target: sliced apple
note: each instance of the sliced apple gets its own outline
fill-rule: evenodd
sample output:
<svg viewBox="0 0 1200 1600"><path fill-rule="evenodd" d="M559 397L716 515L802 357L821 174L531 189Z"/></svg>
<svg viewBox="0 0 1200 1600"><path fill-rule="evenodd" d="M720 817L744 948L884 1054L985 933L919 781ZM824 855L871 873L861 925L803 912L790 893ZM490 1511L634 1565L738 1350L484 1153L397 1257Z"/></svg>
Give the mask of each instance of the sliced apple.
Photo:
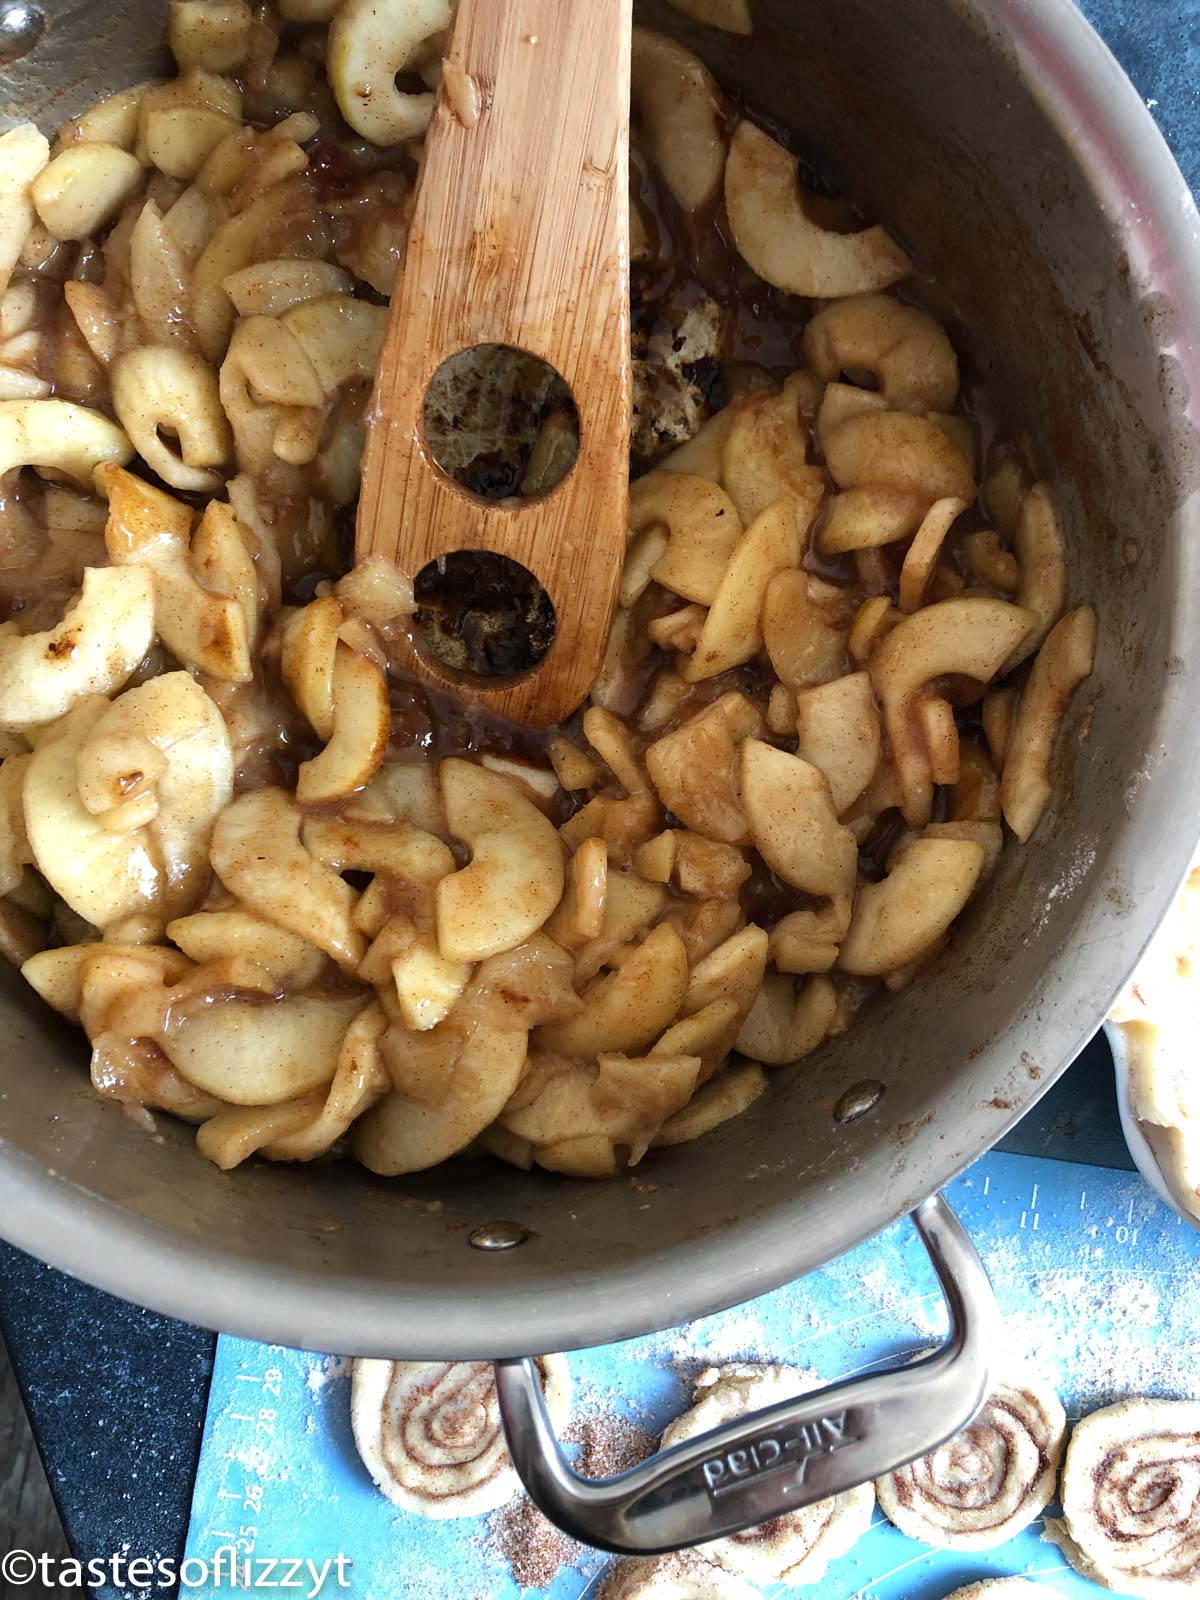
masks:
<svg viewBox="0 0 1200 1600"><path fill-rule="evenodd" d="M479 1028L462 1038L446 1095L438 1106L423 1105L403 1093L393 1092L356 1121L352 1133L352 1148L357 1159L370 1170L387 1177L432 1168L466 1147L499 1116L519 1083L527 1052L527 1036L523 1029Z"/></svg>
<svg viewBox="0 0 1200 1600"><path fill-rule="evenodd" d="M833 381L826 384L817 415L815 433L822 452L826 450L829 439L836 430L851 419L889 410L888 402L881 395L845 382Z"/></svg>
<svg viewBox="0 0 1200 1600"><path fill-rule="evenodd" d="M604 927L607 896L608 868L607 847L602 839L593 837L583 841L571 859L567 869L564 894L561 902L544 927L548 935L567 949L575 949L600 936Z"/></svg>
<svg viewBox="0 0 1200 1600"><path fill-rule="evenodd" d="M342 1043L351 1021L364 1006L362 994L349 997L290 996L281 1001L225 1000L192 1012L168 1028L158 1041L176 1069L193 1085L232 1105L263 1106L294 1099L326 1086L334 1076Z"/></svg>
<svg viewBox="0 0 1200 1600"><path fill-rule="evenodd" d="M731 1000L743 1017L751 1009L762 982L767 960L769 937L765 930L750 923L694 965L684 997L683 1008L688 1013L698 1011L717 1000Z"/></svg>
<svg viewBox="0 0 1200 1600"><path fill-rule="evenodd" d="M452 8L450 0L386 0L385 5L366 0L346 1L319 11L316 20L329 21L327 71L330 85L346 120L355 132L377 146L392 146L422 137L429 123L435 98L433 93L402 90L396 81L423 47L450 27Z"/></svg>
<svg viewBox="0 0 1200 1600"><path fill-rule="evenodd" d="M744 922L739 901L735 899L709 899L698 902L684 902L671 907L664 916L683 941L689 962L694 965L734 933Z"/></svg>
<svg viewBox="0 0 1200 1600"><path fill-rule="evenodd" d="M584 994L584 1008L578 1016L561 1023L542 1027L535 1036L537 1048L564 1054L591 1057L610 1051L626 1053L648 1047L674 1019L683 1001L688 981L687 955L681 939L672 927L664 923L655 928L614 972L597 979Z"/></svg>
<svg viewBox="0 0 1200 1600"><path fill-rule="evenodd" d="M579 1171L578 1159L572 1161L569 1146L579 1140L587 1151L592 1141L604 1140L611 1146L630 1146L632 1164L636 1163L667 1116L687 1103L693 1091L701 1064L697 1057L652 1056L639 1059L606 1052L591 1066L564 1060L550 1062L541 1077L540 1091L531 1098L520 1096L518 1105L506 1108L500 1119L502 1128L534 1145L534 1160L557 1171ZM613 1169L590 1149L582 1175Z"/></svg>
<svg viewBox="0 0 1200 1600"><path fill-rule="evenodd" d="M205 965L233 956L249 959L292 989L304 988L315 982L324 962L323 953L307 940L243 909L202 911L172 920L166 927L167 937L194 962Z"/></svg>
<svg viewBox="0 0 1200 1600"><path fill-rule="evenodd" d="M784 975L767 974L753 1008L743 1023L735 1046L740 1053L766 1065L787 1065L802 1059L829 1036L837 1020L837 997L832 984L823 976L808 977L798 988L793 978Z"/></svg>
<svg viewBox="0 0 1200 1600"><path fill-rule="evenodd" d="M624 722L606 709L592 705L585 711L582 721L583 732L588 741L600 756L628 796L645 793L649 787L646 772L635 749L629 729Z"/></svg>
<svg viewBox="0 0 1200 1600"><path fill-rule="evenodd" d="M781 498L792 500L799 538L804 542L825 494L825 477L820 468L808 461L808 434L800 419L796 378L787 380L781 393L756 395L736 408L722 451L720 478L746 527Z"/></svg>
<svg viewBox="0 0 1200 1600"><path fill-rule="evenodd" d="M332 678L333 728L330 738L319 755L301 764L298 772L296 795L301 806L317 806L341 801L365 787L380 768L387 746L390 728L390 710L387 685L379 663L339 642L336 648Z"/></svg>
<svg viewBox="0 0 1200 1600"><path fill-rule="evenodd" d="M111 707L100 696L84 700L41 741L30 762L24 786L25 819L31 849L39 870L65 902L87 921L101 928L135 912L148 910L169 915L189 909L203 889L213 822L232 794L233 761L228 732L216 706L186 673L157 677L120 697ZM136 734L167 759L153 783L153 805L143 826L108 827L109 813L94 814L80 797L79 774L92 752L103 752L110 741L125 750L129 733ZM116 793L138 786L144 774L139 770L112 776Z"/></svg>
<svg viewBox="0 0 1200 1600"><path fill-rule="evenodd" d="M785 687L797 690L835 678L844 672L846 665L847 631L835 625L813 597L809 574L798 569L778 571L770 580L763 595L762 622L763 640L774 671Z"/></svg>
<svg viewBox="0 0 1200 1600"><path fill-rule="evenodd" d="M1062 611L1066 593L1066 557L1064 537L1052 493L1047 483L1037 483L1029 490L1022 500L1013 538L1019 577L1015 598L1017 604L1032 614L1035 623L1007 663L1009 671L1037 650Z"/></svg>
<svg viewBox="0 0 1200 1600"><path fill-rule="evenodd" d="M352 1019L343 1039L333 1080L318 1114L294 1132L275 1137L261 1146L261 1153L268 1159L280 1161L308 1161L324 1155L361 1115L387 1093L388 1082L379 1057L379 1040L386 1024L381 1008L372 1002Z"/></svg>
<svg viewBox="0 0 1200 1600"><path fill-rule="evenodd" d="M705 837L733 844L749 842L749 829L737 788L737 747L749 733L761 731L761 716L747 698L731 691L649 746L645 754L646 767L662 804L688 826Z"/></svg>
<svg viewBox="0 0 1200 1600"><path fill-rule="evenodd" d="M574 969L577 981L587 982L623 950L641 937L660 918L667 903L667 894L659 884L646 881L633 871L613 870L605 874L605 897L600 932L577 948ZM547 932L554 936L552 926L547 923Z"/></svg>
<svg viewBox="0 0 1200 1600"><path fill-rule="evenodd" d="M154 601L150 575L144 569L86 568L81 592L58 624L44 632L21 635L11 623L0 628L0 727L13 728L46 723L62 715L90 695L112 693L126 682L151 646L154 634Z"/></svg>
<svg viewBox="0 0 1200 1600"><path fill-rule="evenodd" d="M983 848L984 856L977 887L989 877L999 860L1004 841L1003 829L999 821L975 820L962 819L930 824L920 836L927 839L965 840L977 843Z"/></svg>
<svg viewBox="0 0 1200 1600"><path fill-rule="evenodd" d="M252 911L317 945L348 971L356 972L367 945L351 918L356 894L335 871L318 860L301 842L302 814L283 791L267 787L239 797L219 817L212 838L212 866L223 883Z"/></svg>
<svg viewBox="0 0 1200 1600"><path fill-rule="evenodd" d="M192 964L184 954L164 947L89 942L53 947L31 956L21 966L22 975L49 1006L77 1020L81 1004L84 967L99 954L115 958L131 958L142 964L142 975L158 983L174 983L190 969Z"/></svg>
<svg viewBox="0 0 1200 1600"><path fill-rule="evenodd" d="M795 501L786 497L771 504L757 516L733 551L702 628L694 651L682 670L686 682L698 682L751 660L763 646L761 615L767 587L776 574L800 566L801 546Z"/></svg>
<svg viewBox="0 0 1200 1600"><path fill-rule="evenodd" d="M839 942L847 931L851 915L852 895L833 897L819 909L799 909L781 918L770 931L769 961L780 972L795 975L830 971L837 960Z"/></svg>
<svg viewBox="0 0 1200 1600"><path fill-rule="evenodd" d="M743 1114L767 1089L767 1076L756 1062L742 1062L728 1068L715 1078L698 1089L686 1106L671 1115L660 1127L652 1142L653 1147L677 1145L705 1136L723 1123Z"/></svg>
<svg viewBox="0 0 1200 1600"><path fill-rule="evenodd" d="M741 792L755 848L771 868L791 886L816 895L845 894L854 887L857 865L857 848L851 831L839 824L827 778L811 763L751 738L741 746Z"/></svg>
<svg viewBox="0 0 1200 1600"><path fill-rule="evenodd" d="M331 399L345 384L373 382L387 321L387 308L347 294L327 294L298 303L282 314L280 322L297 340L316 372L326 399Z"/></svg>
<svg viewBox="0 0 1200 1600"><path fill-rule="evenodd" d="M707 420L692 438L672 451L660 464L656 470L688 474L702 478L719 485L721 481L723 448L737 416L737 402L731 402Z"/></svg>
<svg viewBox="0 0 1200 1600"><path fill-rule="evenodd" d="M725 110L716 82L697 56L674 40L644 27L633 27L630 92L648 157L659 171L675 200L687 211L695 211L709 203L719 192L725 161Z"/></svg>
<svg viewBox="0 0 1200 1600"><path fill-rule="evenodd" d="M750 121L741 121L733 135L726 164L724 190L726 206L736 248L752 269L773 286L794 294L825 299L885 288L903 279L911 270L911 262L883 227L872 227L857 233L841 234L822 229L806 214L800 190L797 159Z"/></svg>
<svg viewBox="0 0 1200 1600"><path fill-rule="evenodd" d="M702 1085L715 1073L733 1047L742 1021L749 1007L744 1012L733 998L717 998L679 1020L666 1030L652 1048L650 1054L672 1057L699 1056L702 1064L697 1081Z"/></svg>
<svg viewBox="0 0 1200 1600"><path fill-rule="evenodd" d="M350 871L366 872L404 883L429 888L454 870L454 857L448 846L438 837L408 822L365 818L309 817L303 821L303 845L317 860L338 874Z"/></svg>
<svg viewBox="0 0 1200 1600"><path fill-rule="evenodd" d="M0 764L0 895L7 895L19 886L24 874L24 867L33 861L24 819L23 792L26 773L31 757L25 753L15 752L6 756Z"/></svg>
<svg viewBox="0 0 1200 1600"><path fill-rule="evenodd" d="M388 761L383 765L364 793L344 810L349 819L377 811L396 821L405 821L428 834L445 835L445 820L434 767L423 761Z"/></svg>
<svg viewBox="0 0 1200 1600"><path fill-rule="evenodd" d="M712 603L730 556L745 529L731 499L718 484L694 475L660 469L638 479L630 486L630 531L637 535L652 527L666 527L670 538L665 552L650 570L655 580L678 595L706 606Z"/></svg>
<svg viewBox="0 0 1200 1600"><path fill-rule="evenodd" d="M751 875L752 867L743 849L737 846L710 840L684 829L672 829L668 835L674 842L669 874L682 893L704 899L716 897L735 898L742 885Z"/></svg>
<svg viewBox="0 0 1200 1600"><path fill-rule="evenodd" d="M1019 691L1011 686L989 691L983 698L981 717L983 729L993 766L999 772L1003 767L1019 698Z"/></svg>
<svg viewBox="0 0 1200 1600"><path fill-rule="evenodd" d="M906 412L888 411L854 417L833 431L826 442L826 466L840 490L877 487L923 498L926 505L950 496L971 503L976 493L972 464L936 421Z"/></svg>
<svg viewBox="0 0 1200 1600"><path fill-rule="evenodd" d="M924 497L891 489L867 486L847 490L830 498L826 515L817 533L817 544L822 553L829 555L878 548L910 537L919 525L926 506Z"/></svg>
<svg viewBox="0 0 1200 1600"><path fill-rule="evenodd" d="M407 948L392 961L391 970L403 1022L412 1030L422 1032L435 1027L447 1017L465 990L473 971L472 964L447 960L440 952L434 939L429 935L418 934Z"/></svg>
<svg viewBox="0 0 1200 1600"><path fill-rule="evenodd" d="M1049 773L1055 735L1074 689L1090 674L1093 665L1097 630L1096 615L1090 606L1082 606L1066 614L1054 626L1037 655L1019 701L1008 742L1000 788L1000 801L1006 821L1022 843L1033 834L1052 792Z"/></svg>
<svg viewBox="0 0 1200 1600"><path fill-rule="evenodd" d="M987 685L1032 625L1031 614L1007 602L983 598L960 598L929 605L896 624L870 656L869 671L883 710L885 727L902 788L904 817L914 826L923 827L931 818L933 784L926 724L920 708L931 686L940 678L957 673Z"/></svg>
<svg viewBox="0 0 1200 1600"><path fill-rule="evenodd" d="M840 951L838 965L844 971L861 976L881 976L911 965L932 950L964 907L979 878L986 855L982 844L968 840L919 838L910 843L892 862L887 877L878 883L864 885L858 895L851 924Z"/></svg>
<svg viewBox="0 0 1200 1600"><path fill-rule="evenodd" d="M869 672L852 672L814 689L806 689L796 699L797 754L825 773L838 817L852 805L877 773L884 746Z"/></svg>
<svg viewBox="0 0 1200 1600"><path fill-rule="evenodd" d="M831 384L842 372L867 373L873 381L875 390L889 406L948 412L953 408L959 392L959 367L952 344L940 324L926 312L884 294L870 293L846 298L819 309L805 327L802 345L805 361L821 380Z"/></svg>
<svg viewBox="0 0 1200 1600"><path fill-rule="evenodd" d="M922 605L939 560L944 543L955 521L967 507L967 501L953 498L936 500L925 515L905 555L899 580L898 607L902 613L912 613Z"/></svg>
<svg viewBox="0 0 1200 1600"><path fill-rule="evenodd" d="M441 953L450 961L473 961L518 946L545 923L561 899L564 885L564 852L552 824L512 781L463 759L443 760L439 775L449 832L469 846L473 855L469 866L444 878L437 887L437 932Z"/></svg>
<svg viewBox="0 0 1200 1600"><path fill-rule="evenodd" d="M251 657L253 625L245 603L247 596L219 595L200 583L191 566L193 509L117 466L102 467L99 479L110 503L105 539L109 555L116 569L149 573L153 581L155 630L178 661L210 676L236 683L249 683L254 675ZM208 517L210 546L215 528Z"/></svg>

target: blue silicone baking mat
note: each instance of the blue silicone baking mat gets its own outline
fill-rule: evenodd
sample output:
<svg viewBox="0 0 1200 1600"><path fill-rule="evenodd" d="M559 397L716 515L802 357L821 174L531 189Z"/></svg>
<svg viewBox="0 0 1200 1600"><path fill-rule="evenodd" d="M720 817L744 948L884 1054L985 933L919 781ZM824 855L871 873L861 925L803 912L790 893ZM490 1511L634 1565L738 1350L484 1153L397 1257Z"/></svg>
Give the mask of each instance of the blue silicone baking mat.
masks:
<svg viewBox="0 0 1200 1600"><path fill-rule="evenodd" d="M349 1362L223 1337L218 1348L187 1545L187 1555L206 1559L227 1544L260 1558L346 1558L347 1594L373 1600L579 1600L597 1591L609 1559L557 1537L520 1502L489 1517L438 1523L398 1510L375 1490L354 1449L349 1422ZM946 1192L985 1260L1005 1315L1009 1345L1055 1381L1071 1417L1125 1395L1200 1396L1200 1237L1160 1204L1137 1174L993 1153L952 1183ZM924 1349L944 1327L940 1296L911 1225L902 1222L832 1265L775 1293L672 1332L571 1356L574 1391L573 1435L592 1451L593 1465L621 1465L687 1406L691 1378L706 1365L747 1357L793 1363L832 1380ZM875 1523L849 1556L831 1566L818 1591L832 1600L934 1600L985 1575L1031 1574L1064 1596L1097 1595L1032 1528L993 1552L967 1556L929 1550L889 1527L877 1511ZM778 1584L762 1592L775 1598L790 1592ZM337 1594L331 1577L322 1593Z"/></svg>

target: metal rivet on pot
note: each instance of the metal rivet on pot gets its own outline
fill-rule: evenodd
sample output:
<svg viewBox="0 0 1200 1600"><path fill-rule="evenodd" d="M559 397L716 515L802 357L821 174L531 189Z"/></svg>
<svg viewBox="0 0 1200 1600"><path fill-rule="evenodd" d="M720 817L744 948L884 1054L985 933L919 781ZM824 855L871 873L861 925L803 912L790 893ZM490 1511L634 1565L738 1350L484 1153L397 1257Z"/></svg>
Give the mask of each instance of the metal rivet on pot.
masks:
<svg viewBox="0 0 1200 1600"><path fill-rule="evenodd" d="M0 67L7 66L26 56L38 42L44 30L45 20L43 12L36 7L19 0L8 0L8 3L0 3Z"/></svg>
<svg viewBox="0 0 1200 1600"><path fill-rule="evenodd" d="M486 1251L506 1251L522 1244L531 1237L531 1231L521 1224L510 1220L495 1220L478 1226L468 1235L468 1242L474 1248Z"/></svg>
<svg viewBox="0 0 1200 1600"><path fill-rule="evenodd" d="M877 1080L862 1080L846 1090L834 1106L833 1117L837 1122L846 1123L856 1120L872 1110L879 1102L885 1091L885 1085Z"/></svg>

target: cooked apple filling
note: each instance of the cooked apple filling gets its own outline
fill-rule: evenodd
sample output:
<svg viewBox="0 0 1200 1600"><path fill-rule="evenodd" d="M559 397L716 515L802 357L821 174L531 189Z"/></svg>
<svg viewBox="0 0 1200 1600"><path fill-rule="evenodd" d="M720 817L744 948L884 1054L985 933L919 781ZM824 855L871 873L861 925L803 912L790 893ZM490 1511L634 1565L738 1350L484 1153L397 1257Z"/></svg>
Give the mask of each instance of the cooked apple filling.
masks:
<svg viewBox="0 0 1200 1600"><path fill-rule="evenodd" d="M366 404L397 274L423 134L432 115L463 115L461 82L435 101L450 0L172 0L169 35L179 76L112 96L48 137L26 125L0 138L0 938L32 987L88 1033L95 1089L145 1123L161 1109L197 1124L199 1149L225 1169L253 1156L302 1161L346 1151L379 1174L413 1173L465 1151L592 1177L708 1132L768 1091L769 1072L817 1052L875 991L898 990L941 950L1005 850L1028 840L1052 799L1054 736L1094 655L1094 613L1069 603L1064 539L1053 491L994 429L900 249L726 99L698 57L667 37L637 29L633 61L636 410L628 551L608 653L587 705L563 727L533 735L421 687L392 664L417 605L409 585L379 562L348 568ZM486 419L448 405L461 456L528 494L571 446L572 416L557 408L506 462ZM484 623L455 611L456 649ZM752 7L707 9L750 27Z"/></svg>

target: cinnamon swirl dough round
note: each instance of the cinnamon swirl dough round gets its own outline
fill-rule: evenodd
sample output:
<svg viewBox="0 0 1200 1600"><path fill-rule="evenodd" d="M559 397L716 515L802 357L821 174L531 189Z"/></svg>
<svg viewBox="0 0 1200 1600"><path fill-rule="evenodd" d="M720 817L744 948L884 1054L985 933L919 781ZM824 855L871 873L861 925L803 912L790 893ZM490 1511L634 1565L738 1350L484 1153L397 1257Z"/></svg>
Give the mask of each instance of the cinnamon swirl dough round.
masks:
<svg viewBox="0 0 1200 1600"><path fill-rule="evenodd" d="M481 1515L506 1503L520 1487L505 1444L491 1363L483 1362L396 1362L358 1359L354 1364L351 1406L352 1427L358 1451L378 1488L396 1505L424 1516L441 1519ZM549 1412L556 1430L564 1424L569 1409L570 1381L567 1366L561 1355L540 1356L537 1363Z"/></svg>
<svg viewBox="0 0 1200 1600"><path fill-rule="evenodd" d="M1076 1424L1068 1450L1061 1486L1065 1526L1050 1530L1074 1568L1090 1580L1125 1595L1159 1597L1200 1592L1200 1401L1127 1400L1091 1414Z"/></svg>
<svg viewBox="0 0 1200 1600"><path fill-rule="evenodd" d="M759 1583L784 1581L790 1584L813 1583L823 1576L830 1561L848 1552L869 1526L875 1502L874 1486L867 1484L743 1531L697 1547L697 1553L705 1560ZM731 1419L796 1396L817 1386L816 1375L799 1369L755 1363L746 1363L708 1369L697 1379L693 1408L669 1426L662 1438L663 1448L691 1439Z"/></svg>
<svg viewBox="0 0 1200 1600"><path fill-rule="evenodd" d="M690 1551L681 1551L661 1556L623 1560L612 1569L600 1590L597 1600L759 1600L758 1591L741 1578Z"/></svg>
<svg viewBox="0 0 1200 1600"><path fill-rule="evenodd" d="M969 1426L927 1455L877 1480L876 1488L883 1513L905 1534L926 1544L948 1549L975 1550L998 1546L1037 1518L1051 1501L1065 1436L1066 1417L1056 1393L1036 1376L1020 1370L995 1385L980 1413Z"/></svg>

